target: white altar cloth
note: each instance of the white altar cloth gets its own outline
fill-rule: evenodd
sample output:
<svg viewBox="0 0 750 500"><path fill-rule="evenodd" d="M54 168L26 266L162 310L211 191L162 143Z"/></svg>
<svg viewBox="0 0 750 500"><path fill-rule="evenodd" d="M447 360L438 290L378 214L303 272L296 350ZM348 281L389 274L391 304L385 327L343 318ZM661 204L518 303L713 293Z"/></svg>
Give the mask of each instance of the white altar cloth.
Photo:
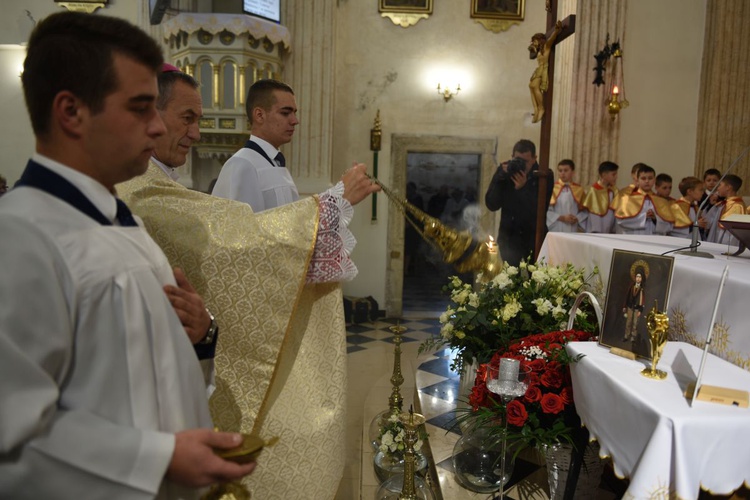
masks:
<svg viewBox="0 0 750 500"><path fill-rule="evenodd" d="M750 371L750 334L748 326L750 314L750 252L734 258L720 254L727 251L727 246L713 243L703 243L699 249L713 254L716 258L710 259L672 253L675 259L668 308L670 323L669 339L673 341L685 341L702 348L705 340L717 291L723 270L726 265L730 266L717 317L711 352L745 369ZM544 258L549 264L556 265L568 262L592 271L595 266L599 267L604 293L607 289L613 250L618 249L656 254L660 254L690 244L687 239L664 236L548 233L541 250L539 259Z"/></svg>
<svg viewBox="0 0 750 500"><path fill-rule="evenodd" d="M701 487L715 494L728 494L750 481L750 409L696 401L691 409L683 393L688 383L695 380L703 351L685 342L668 342L658 368L668 373L667 380L659 381L640 376L640 372L648 363L644 360L634 361L610 354L608 350L592 342L575 342L567 345L570 355L586 355L577 363L571 364L574 398L578 414L590 433L601 445L600 455L612 457L616 475L630 477L630 484L624 498L648 499L653 498L697 498ZM750 390L750 373L713 355L709 355L703 377L704 384Z"/></svg>

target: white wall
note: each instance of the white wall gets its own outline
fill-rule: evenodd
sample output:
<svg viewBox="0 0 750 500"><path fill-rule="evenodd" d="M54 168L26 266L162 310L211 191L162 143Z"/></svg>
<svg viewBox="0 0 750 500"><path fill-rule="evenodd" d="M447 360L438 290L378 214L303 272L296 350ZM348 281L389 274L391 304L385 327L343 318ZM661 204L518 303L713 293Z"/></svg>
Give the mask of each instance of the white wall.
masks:
<svg viewBox="0 0 750 500"><path fill-rule="evenodd" d="M620 112L621 127L620 140L620 186L628 185L630 169L635 163L642 162L652 166L657 172L670 174L673 179L672 197L680 197L678 185L681 178L694 174L697 128L698 101L705 26L706 0L695 0L687 2L683 0L630 0L626 20L626 39L623 49L626 93L631 106Z"/></svg>
<svg viewBox="0 0 750 500"><path fill-rule="evenodd" d="M356 160L372 165L372 154L369 149L369 133L378 108L381 112L383 131L382 151L379 156L379 178L388 184L390 177L390 147L392 134L418 134L494 138L498 139L498 158L509 157L514 143L522 137L538 142L540 126L530 122L532 108L527 83L537 64L529 59L527 47L533 33L544 30L546 19L543 2L527 1L526 21L498 34L489 31L469 18L470 2L434 2L434 12L431 17L405 29L378 15L376 1L342 0L338 10L337 59L334 132L334 168L341 168ZM353 295L372 295L384 305L388 203L384 196L379 195L378 223L372 225L370 203L364 203L356 208L352 229L358 241L353 257L359 269L359 276L345 287L345 293ZM442 71L445 79L456 78L461 84L461 93L447 103L435 90Z"/></svg>
<svg viewBox="0 0 750 500"><path fill-rule="evenodd" d="M10 185L14 184L21 174L30 155L34 152L35 144L25 105L19 76L25 56L25 49L18 44L25 42L32 28L33 24L25 11L38 21L50 14L63 9L50 0L3 0L2 5L2 16L0 16L0 74L0 112L4 118L0 123L0 150L3 160L0 166L0 174L6 177ZM96 13L125 18L138 25L141 19L141 2L130 0L111 0L106 9L99 9Z"/></svg>
<svg viewBox="0 0 750 500"><path fill-rule="evenodd" d="M434 2L434 15L405 30L380 17L374 1L340 0L337 12L338 33L337 38L336 111L334 127L334 168L343 168L354 159L372 164L368 135L377 109L381 110L383 125L383 146L379 156L379 178L389 183L391 134L400 133L498 138L498 158L506 158L518 138L530 138L538 144L540 126L530 124L531 106L527 84L536 64L528 59L527 47L532 33L545 30L544 2L527 0L526 21L499 34L489 32L469 18L469 2ZM622 124L620 149L621 185L625 185L632 164L642 161L675 178L673 196L680 196L676 186L684 175L692 176L706 0L687 2L679 0L629 0L624 57L629 108L620 113ZM361 272L354 281L345 285L345 294L372 295L383 305L385 300L387 201L380 195L377 224L370 223L370 203L357 207L351 228L359 241L353 256ZM435 91L436 80L426 77L435 67L461 74L462 94L445 104Z"/></svg>

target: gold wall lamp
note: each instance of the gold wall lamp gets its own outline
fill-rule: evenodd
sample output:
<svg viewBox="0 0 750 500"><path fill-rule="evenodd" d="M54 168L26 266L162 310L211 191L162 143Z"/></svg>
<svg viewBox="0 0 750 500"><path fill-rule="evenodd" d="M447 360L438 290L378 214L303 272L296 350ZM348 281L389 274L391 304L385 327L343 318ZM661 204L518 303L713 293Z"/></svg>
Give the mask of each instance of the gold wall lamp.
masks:
<svg viewBox="0 0 750 500"><path fill-rule="evenodd" d="M445 102L449 101L451 98L459 93L461 89L460 83L456 86L455 90L452 90L450 85L445 85L443 88L439 82L437 86L437 91L443 98Z"/></svg>

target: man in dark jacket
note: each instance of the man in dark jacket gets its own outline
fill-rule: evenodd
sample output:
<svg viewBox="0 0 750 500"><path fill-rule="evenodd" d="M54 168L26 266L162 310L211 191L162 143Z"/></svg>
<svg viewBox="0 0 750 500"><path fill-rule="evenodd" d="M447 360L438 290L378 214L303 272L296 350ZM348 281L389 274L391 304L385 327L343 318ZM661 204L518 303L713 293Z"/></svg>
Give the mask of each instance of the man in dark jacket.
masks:
<svg viewBox="0 0 750 500"><path fill-rule="evenodd" d="M514 144L511 161L499 165L485 196L485 204L490 211L502 210L498 241L501 257L512 265L517 266L521 260L533 254L535 243L539 179L538 174L539 166L536 161L536 147L532 141L523 139ZM554 176L550 170L547 178L546 206L548 207L553 187ZM546 233L546 227L543 222L542 228ZM522 166L520 160L524 160Z"/></svg>

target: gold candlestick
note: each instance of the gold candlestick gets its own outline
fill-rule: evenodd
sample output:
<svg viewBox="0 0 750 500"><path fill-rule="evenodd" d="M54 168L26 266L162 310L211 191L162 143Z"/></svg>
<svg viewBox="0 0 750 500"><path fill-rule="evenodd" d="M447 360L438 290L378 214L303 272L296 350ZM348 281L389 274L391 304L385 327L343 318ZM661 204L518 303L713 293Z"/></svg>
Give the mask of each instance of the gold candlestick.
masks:
<svg viewBox="0 0 750 500"><path fill-rule="evenodd" d="M666 313L659 312L657 308L658 304L656 300L654 306L647 316L647 328L649 335L650 344L651 364L651 368L646 368L640 373L645 377L658 380L662 380L667 377L667 373L656 368L657 365L663 353L664 346L666 345L669 325L669 319Z"/></svg>
<svg viewBox="0 0 750 500"><path fill-rule="evenodd" d="M401 351L400 346L402 342L401 335L406 329L398 321L396 325L389 327L389 330L394 333L394 364L392 376L390 380L392 384L392 392L389 401L390 413L394 415L398 414L402 410L403 399L400 393L400 386L403 384L404 380L401 370L400 362L401 358Z"/></svg>
<svg viewBox="0 0 750 500"><path fill-rule="evenodd" d="M405 431L404 442L406 446L404 457L404 477L402 490L398 500L418 500L415 482L415 475L416 471L415 464L415 451L414 446L418 440L418 427L424 424L425 420L424 416L414 413L411 407L409 412L400 414L400 419Z"/></svg>

